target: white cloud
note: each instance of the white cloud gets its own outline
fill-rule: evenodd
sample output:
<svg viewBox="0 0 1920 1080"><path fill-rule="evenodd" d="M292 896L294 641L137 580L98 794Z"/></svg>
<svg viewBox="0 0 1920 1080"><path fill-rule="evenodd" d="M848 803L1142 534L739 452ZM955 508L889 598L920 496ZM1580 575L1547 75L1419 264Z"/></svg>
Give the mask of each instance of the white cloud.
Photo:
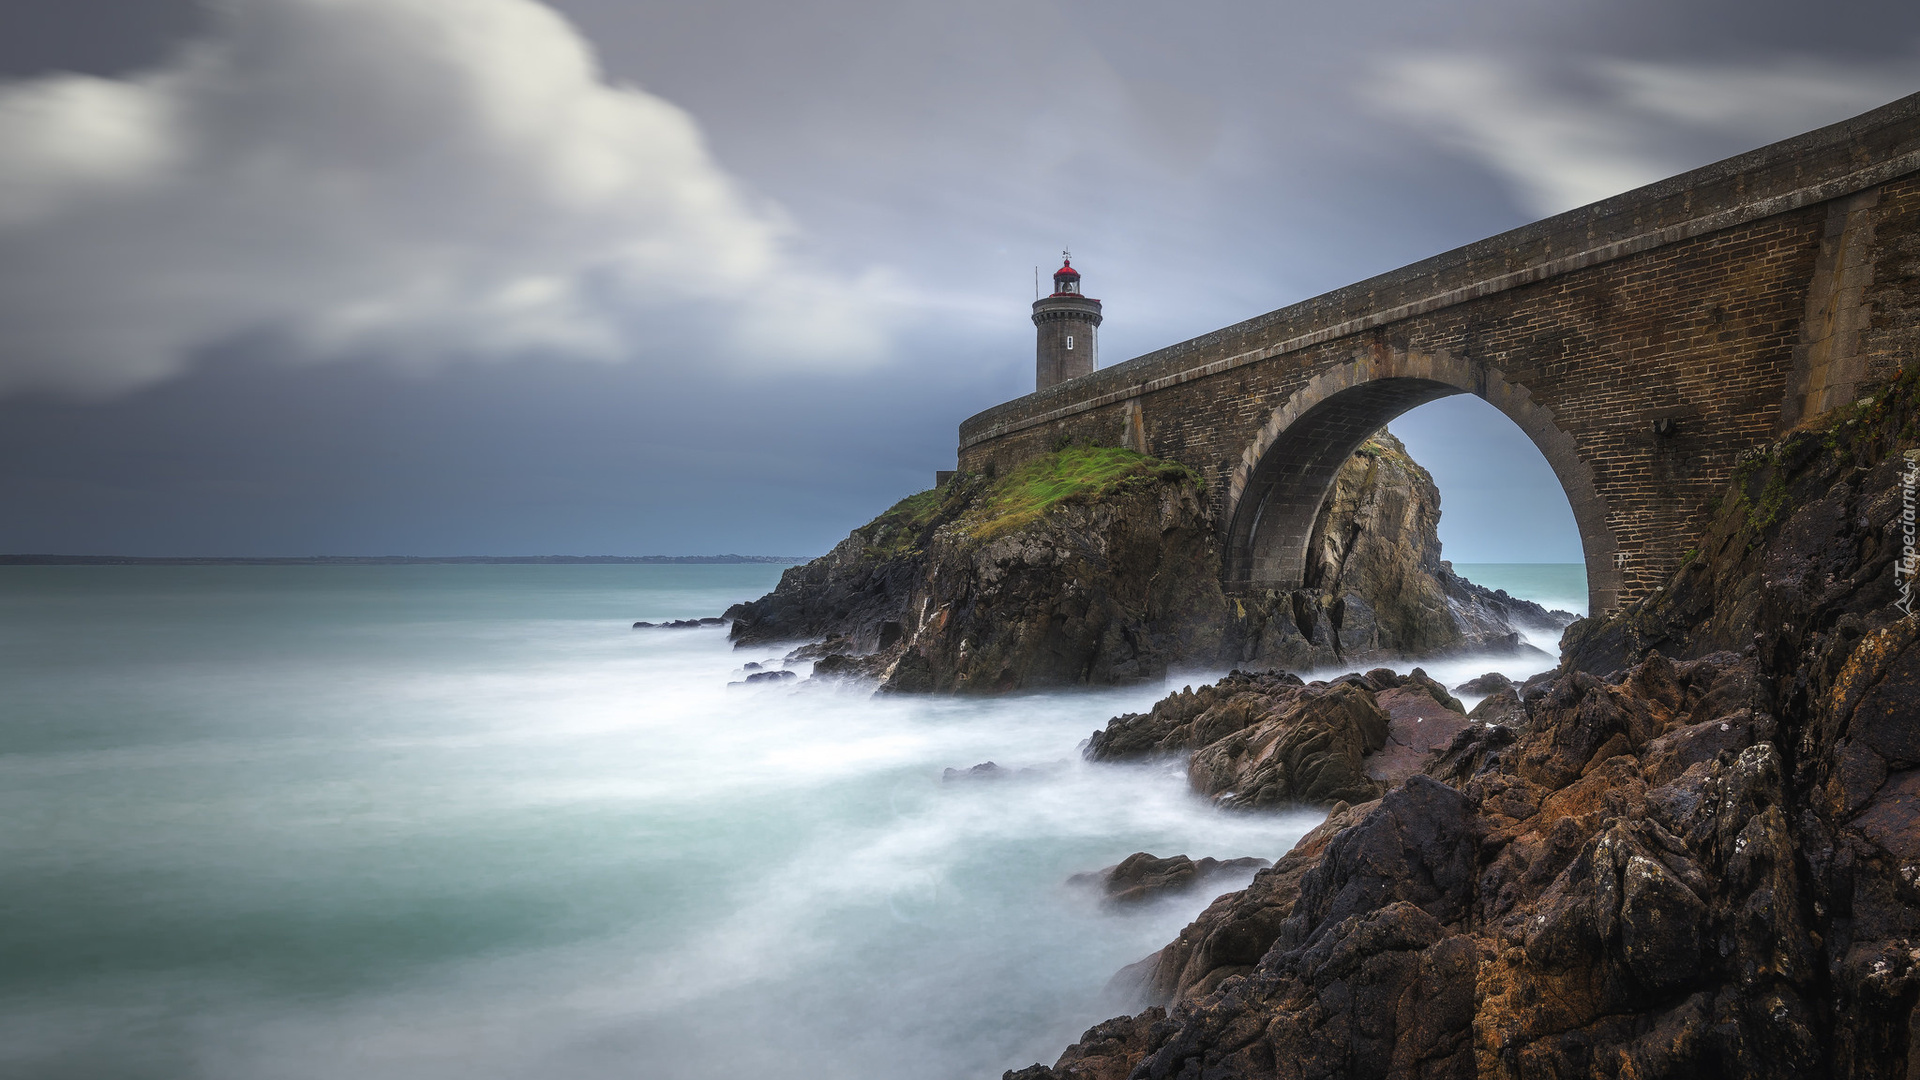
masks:
<svg viewBox="0 0 1920 1080"><path fill-rule="evenodd" d="M0 392L32 388L95 394L126 390L185 371L198 351L248 335L265 335L294 358L378 357L411 364L535 355L614 361L639 357L828 365L870 361L884 344L870 300L879 285L810 271L792 254L793 232L776 209L750 198L712 158L692 117L659 97L603 79L587 44L557 13L533 0L231 0L217 9L213 32L161 69L122 80L62 75L0 86Z"/></svg>
<svg viewBox="0 0 1920 1080"><path fill-rule="evenodd" d="M1790 57L1734 65L1684 65L1599 58L1569 63L1550 73L1480 55L1405 54L1382 63L1365 95L1369 103L1390 116L1415 123L1420 134L1471 155L1511 183L1525 208L1543 216L1590 203L1732 154L1846 118L1920 89L1920 64L1912 61L1845 64L1825 59Z"/></svg>

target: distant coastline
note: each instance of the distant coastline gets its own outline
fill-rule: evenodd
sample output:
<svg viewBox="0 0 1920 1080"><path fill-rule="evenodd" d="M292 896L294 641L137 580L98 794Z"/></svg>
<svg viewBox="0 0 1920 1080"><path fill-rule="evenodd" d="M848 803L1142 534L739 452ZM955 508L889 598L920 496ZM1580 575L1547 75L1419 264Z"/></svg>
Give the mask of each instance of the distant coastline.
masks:
<svg viewBox="0 0 1920 1080"><path fill-rule="evenodd" d="M253 557L153 557L106 555L0 554L0 566L152 565L392 565L461 564L799 564L809 561L809 557L723 554L676 556L355 556Z"/></svg>

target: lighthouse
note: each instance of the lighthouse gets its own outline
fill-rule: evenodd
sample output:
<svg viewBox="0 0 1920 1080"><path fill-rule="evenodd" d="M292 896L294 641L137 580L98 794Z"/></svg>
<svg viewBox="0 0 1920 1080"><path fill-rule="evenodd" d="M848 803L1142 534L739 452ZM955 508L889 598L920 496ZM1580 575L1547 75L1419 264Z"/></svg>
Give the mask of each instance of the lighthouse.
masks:
<svg viewBox="0 0 1920 1080"><path fill-rule="evenodd" d="M1054 292L1034 302L1032 318L1037 330L1036 361L1036 390L1043 390L1053 385L1093 372L1097 364L1096 330L1102 321L1101 302L1083 295L1080 273L1071 266L1070 252L1063 252L1063 266L1053 274Z"/></svg>

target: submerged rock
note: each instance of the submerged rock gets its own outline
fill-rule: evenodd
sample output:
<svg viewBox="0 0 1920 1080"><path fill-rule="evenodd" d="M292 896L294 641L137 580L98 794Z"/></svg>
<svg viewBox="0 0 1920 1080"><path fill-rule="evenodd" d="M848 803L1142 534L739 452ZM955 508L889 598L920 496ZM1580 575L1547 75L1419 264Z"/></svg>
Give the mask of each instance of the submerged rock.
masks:
<svg viewBox="0 0 1920 1080"><path fill-rule="evenodd" d="M1003 779L1011 776L1013 772L991 761L973 765L970 769L962 770L950 768L943 769L943 782L953 782L959 780L992 780Z"/></svg>
<svg viewBox="0 0 1920 1080"><path fill-rule="evenodd" d="M1196 861L1183 854L1162 859L1146 852L1137 852L1119 863L1091 873L1077 874L1067 880L1074 885L1098 886L1110 902L1118 904L1133 904L1188 891L1213 880L1258 870L1272 865L1270 860L1254 857L1221 860L1205 857Z"/></svg>
<svg viewBox="0 0 1920 1080"><path fill-rule="evenodd" d="M705 618L672 620L659 623L644 621L637 621L632 624L633 629L665 628L670 629L684 629L706 627L714 627L726 625L728 620L720 617L703 617Z"/></svg>
<svg viewBox="0 0 1920 1080"><path fill-rule="evenodd" d="M1047 765L1021 767L1017 769L1010 769L991 761L977 764L966 770L951 768L943 769L942 782L993 781L1014 779L1029 780L1055 775L1068 764L1064 759Z"/></svg>

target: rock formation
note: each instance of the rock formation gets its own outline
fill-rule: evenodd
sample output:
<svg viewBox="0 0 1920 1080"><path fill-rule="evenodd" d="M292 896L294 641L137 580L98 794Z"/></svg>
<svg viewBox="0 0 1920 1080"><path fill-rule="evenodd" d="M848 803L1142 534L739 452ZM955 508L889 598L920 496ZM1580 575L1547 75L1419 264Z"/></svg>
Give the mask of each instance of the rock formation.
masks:
<svg viewBox="0 0 1920 1080"><path fill-rule="evenodd" d="M1189 786L1225 809L1250 810L1373 800L1414 773L1445 748L1468 723L1459 702L1417 668L1405 679L1384 668L1326 683L1306 684L1292 674L1235 672L1216 684L1182 691L1158 702L1148 714L1125 714L1091 736L1084 753L1093 761L1117 761L1186 756Z"/></svg>
<svg viewBox="0 0 1920 1080"><path fill-rule="evenodd" d="M1109 902L1121 905L1139 903L1191 890L1223 877L1248 873L1271 866L1270 860L1254 857L1220 860L1210 857L1194 860L1183 854L1161 859L1147 852L1137 852L1117 864L1095 872L1073 875L1068 884L1097 886Z"/></svg>
<svg viewBox="0 0 1920 1080"><path fill-rule="evenodd" d="M1215 532L1198 477L1184 467L1113 448L1067 447L998 476L964 475L903 501L848 537L826 556L785 572L773 593L727 611L736 644L815 641L792 659L813 659L819 676L873 678L888 690L988 692L1061 685L1127 683L1162 677L1171 664L1225 665L1240 662L1305 669L1360 660L1522 649L1516 626L1556 631L1572 618L1467 582L1438 557L1438 491L1392 436L1382 432L1344 465L1313 539L1315 578L1310 588L1230 608L1220 590Z"/></svg>
<svg viewBox="0 0 1920 1080"><path fill-rule="evenodd" d="M889 690L983 692L1078 684L1118 684L1162 677L1171 663L1217 656L1225 606L1211 524L1198 477L1184 467L1115 448L1068 447L998 476L967 475L903 501L816 561L787 571L773 594L729 610L734 641L740 644L825 637L828 655L868 654L863 662L838 661L828 669L876 674Z"/></svg>
<svg viewBox="0 0 1920 1080"><path fill-rule="evenodd" d="M1002 766L992 761L977 764L968 769L945 768L941 777L945 783L1042 779L1055 775L1069 763L1063 759L1047 765L1022 767L1015 769Z"/></svg>
<svg viewBox="0 0 1920 1080"><path fill-rule="evenodd" d="M1301 671L1466 652L1515 652L1526 648L1515 631L1525 628L1556 633L1574 617L1465 581L1439 555L1440 496L1431 477L1390 433L1382 431L1367 441L1340 470L1318 517L1308 545L1304 587L1294 591L1270 591L1253 600L1236 603L1230 635L1233 662Z"/></svg>
<svg viewBox="0 0 1920 1080"><path fill-rule="evenodd" d="M1741 475L1692 561L1663 590L1615 618L1585 622L1568 633L1566 662L1552 677L1496 694L1515 723L1472 723L1420 773L1372 803L1344 806L1243 892L1220 898L1166 950L1127 971L1151 1009L1094 1027L1055 1064L1012 1073L1027 1080L1067 1077L1882 1077L1913 1076L1920 955L1920 622L1901 609L1905 536L1905 452L1920 441L1919 369L1911 369L1877 400L1786 439Z"/></svg>

